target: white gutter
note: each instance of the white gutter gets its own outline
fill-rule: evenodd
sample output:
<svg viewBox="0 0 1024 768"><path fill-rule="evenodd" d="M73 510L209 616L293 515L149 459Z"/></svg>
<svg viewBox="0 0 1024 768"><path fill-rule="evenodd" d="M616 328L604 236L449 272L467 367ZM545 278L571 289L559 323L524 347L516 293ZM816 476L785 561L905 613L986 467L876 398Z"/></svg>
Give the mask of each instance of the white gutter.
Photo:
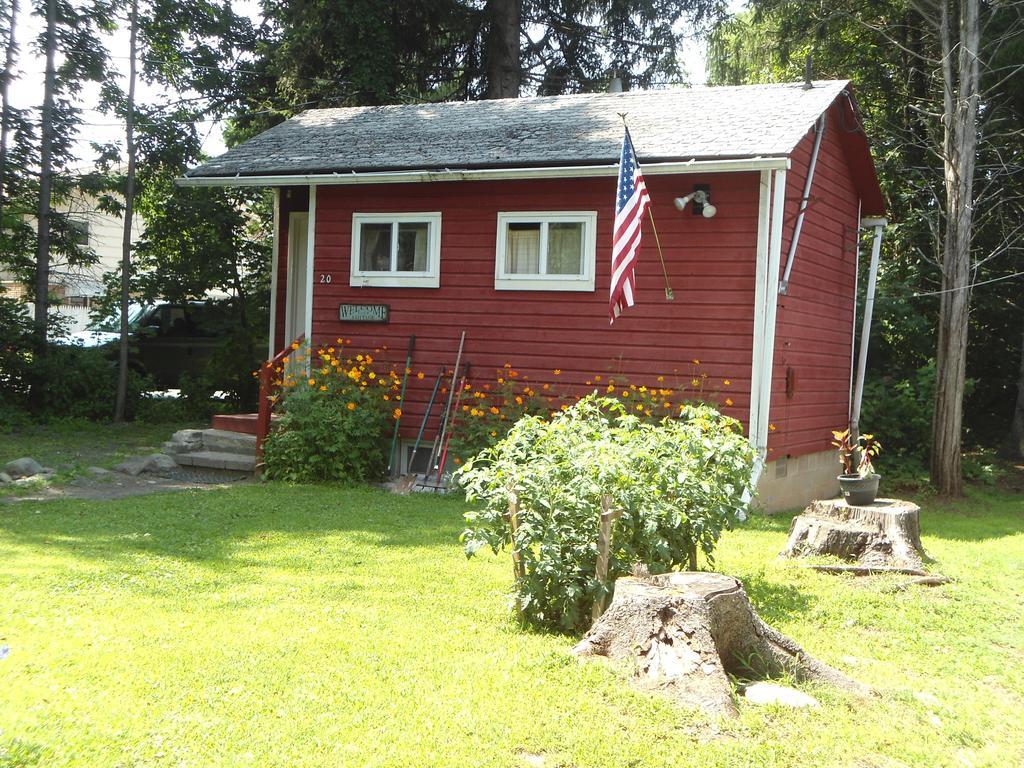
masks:
<svg viewBox="0 0 1024 768"><path fill-rule="evenodd" d="M787 172L784 168L774 172L770 217L766 215L767 185L763 175L762 180L758 249L757 284L755 288L755 337L752 364L751 409L752 419L749 430L751 441L757 452L751 480L755 488L767 460L767 449L774 354L779 278L781 259L782 235ZM764 251L761 244L767 240L767 263L762 255ZM763 317L759 331L757 318L759 314ZM765 227L770 218L770 231Z"/></svg>
<svg viewBox="0 0 1024 768"><path fill-rule="evenodd" d="M254 176L184 177L176 179L176 184L183 187L258 186L304 186L312 184L325 184L338 185L454 181L598 177L616 177L620 168L616 164L601 165L523 168L481 169L448 169L433 171L396 171ZM751 159L668 162L643 164L643 171L647 175L736 172L789 169L789 157L756 157Z"/></svg>
<svg viewBox="0 0 1024 768"><path fill-rule="evenodd" d="M874 227L874 237L872 247L872 253L867 286L856 379L854 389L853 404L850 422L850 431L852 435L859 435L859 421L862 403L864 381L869 343L875 293L882 235L887 222L886 218L868 218L861 221L862 227Z"/></svg>
<svg viewBox="0 0 1024 768"><path fill-rule="evenodd" d="M760 447L757 440L757 425L759 421L760 402L759 391L763 358L763 345L765 330L765 313L770 224L771 171L762 171L760 175L758 220L756 246L756 260L753 335L751 366L751 390L748 429L750 441L755 449Z"/></svg>
<svg viewBox="0 0 1024 768"><path fill-rule="evenodd" d="M808 204L822 139L826 126L827 121L826 117L827 113L823 113L815 125L816 135L802 196L797 220L789 248L785 270L779 289L780 294L787 294L789 281L803 225L805 214Z"/></svg>

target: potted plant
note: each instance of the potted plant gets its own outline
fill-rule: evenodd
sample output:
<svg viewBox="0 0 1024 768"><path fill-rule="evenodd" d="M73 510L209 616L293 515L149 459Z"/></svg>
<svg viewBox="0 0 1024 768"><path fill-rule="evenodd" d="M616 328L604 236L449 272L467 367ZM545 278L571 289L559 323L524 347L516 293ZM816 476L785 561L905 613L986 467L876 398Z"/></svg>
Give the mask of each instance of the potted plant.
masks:
<svg viewBox="0 0 1024 768"><path fill-rule="evenodd" d="M880 477L874 470L873 459L877 457L881 449L881 444L870 434L859 435L855 443L851 442L850 429L840 431L833 431L833 445L838 448L840 462L843 466L843 473L838 476L842 494L848 505L859 506L872 504L877 496Z"/></svg>

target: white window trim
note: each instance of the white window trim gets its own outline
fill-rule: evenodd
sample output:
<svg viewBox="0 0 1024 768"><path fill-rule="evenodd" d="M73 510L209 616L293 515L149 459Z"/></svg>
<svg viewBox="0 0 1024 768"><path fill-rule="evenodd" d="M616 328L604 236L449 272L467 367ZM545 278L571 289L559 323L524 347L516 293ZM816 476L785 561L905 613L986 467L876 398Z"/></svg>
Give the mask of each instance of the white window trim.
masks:
<svg viewBox="0 0 1024 768"><path fill-rule="evenodd" d="M497 225L495 274L495 290L572 291L593 291L595 287L597 211L515 211L517 212L498 212ZM583 273L577 277L562 275L533 275L511 274L505 272L507 233L507 225L513 223L540 223L544 233L547 224L560 222L580 223L584 224L582 263ZM546 264L547 239L541 237L541 264Z"/></svg>
<svg viewBox="0 0 1024 768"><path fill-rule="evenodd" d="M439 288L441 220L441 212L365 213L353 213L350 261L350 287L418 287ZM359 269L360 240L361 225L368 223L428 223L428 269L420 272L366 271ZM392 242L392 259L396 258L396 247L397 227L393 227Z"/></svg>

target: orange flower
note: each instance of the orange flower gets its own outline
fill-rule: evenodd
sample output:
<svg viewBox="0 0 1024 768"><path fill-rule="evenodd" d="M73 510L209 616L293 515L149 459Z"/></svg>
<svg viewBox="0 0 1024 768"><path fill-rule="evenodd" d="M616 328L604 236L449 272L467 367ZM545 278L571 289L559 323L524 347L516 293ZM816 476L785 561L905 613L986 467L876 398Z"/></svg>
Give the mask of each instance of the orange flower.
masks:
<svg viewBox="0 0 1024 768"><path fill-rule="evenodd" d="M490 413L497 415L500 412L498 408L492 405L489 409Z"/></svg>
<svg viewBox="0 0 1024 768"><path fill-rule="evenodd" d="M515 401L517 405L522 405L524 401L522 397L520 396L515 396Z"/></svg>
<svg viewBox="0 0 1024 768"><path fill-rule="evenodd" d="M489 434L493 437L497 437L497 432L492 430Z"/></svg>
<svg viewBox="0 0 1024 768"><path fill-rule="evenodd" d="M292 342L291 347L292 350L298 350L300 346L301 345L297 342Z"/></svg>
<svg viewBox="0 0 1024 768"><path fill-rule="evenodd" d="M723 381L723 385L725 386L729 386L731 385L731 381L728 379L724 379Z"/></svg>
<svg viewBox="0 0 1024 768"><path fill-rule="evenodd" d="M505 382L504 378L499 377L497 380L497 383L502 384L506 383Z"/></svg>
<svg viewBox="0 0 1024 768"><path fill-rule="evenodd" d="M316 382L314 381L316 380L311 378L308 381L309 386L315 386Z"/></svg>
<svg viewBox="0 0 1024 768"><path fill-rule="evenodd" d="M659 376L658 375L657 380L659 383L664 382L665 378L664 376Z"/></svg>
<svg viewBox="0 0 1024 768"><path fill-rule="evenodd" d="M356 409L356 404L357 403L349 401L346 406L349 411L352 411Z"/></svg>
<svg viewBox="0 0 1024 768"><path fill-rule="evenodd" d="M416 374L416 378L420 380L424 379L425 375L422 371Z"/></svg>
<svg viewBox="0 0 1024 768"><path fill-rule="evenodd" d="M327 391L327 386L323 385L322 384L319 388L319 391Z"/></svg>
<svg viewBox="0 0 1024 768"><path fill-rule="evenodd" d="M470 406L468 405L463 405L462 408L463 411L466 412L470 410Z"/></svg>
<svg viewBox="0 0 1024 768"><path fill-rule="evenodd" d="M513 370L509 370L509 376L512 378L518 377L519 373Z"/></svg>
<svg viewBox="0 0 1024 768"><path fill-rule="evenodd" d="M691 381L691 385L695 387L701 386L700 385L700 380L694 377Z"/></svg>
<svg viewBox="0 0 1024 768"><path fill-rule="evenodd" d="M734 403L732 399L730 398L726 398L725 401L725 405L728 406L732 406Z"/></svg>
<svg viewBox="0 0 1024 768"><path fill-rule="evenodd" d="M392 413L394 419L397 420L400 418L402 414L402 410L399 408L395 408Z"/></svg>
<svg viewBox="0 0 1024 768"><path fill-rule="evenodd" d="M776 426L773 424L769 424L769 431L773 432L776 431Z"/></svg>
<svg viewBox="0 0 1024 768"><path fill-rule="evenodd" d="M594 377L594 381L599 382L603 379L602 378L600 375L595 375Z"/></svg>
<svg viewBox="0 0 1024 768"><path fill-rule="evenodd" d="M553 372L553 374L557 376L561 375L561 370L559 369L554 369Z"/></svg>
<svg viewBox="0 0 1024 768"><path fill-rule="evenodd" d="M630 394L629 390L622 390L621 396L625 398L630 396Z"/></svg>
<svg viewBox="0 0 1024 768"><path fill-rule="evenodd" d="M696 365L700 365L700 361L698 359L694 359L693 358L692 363Z"/></svg>

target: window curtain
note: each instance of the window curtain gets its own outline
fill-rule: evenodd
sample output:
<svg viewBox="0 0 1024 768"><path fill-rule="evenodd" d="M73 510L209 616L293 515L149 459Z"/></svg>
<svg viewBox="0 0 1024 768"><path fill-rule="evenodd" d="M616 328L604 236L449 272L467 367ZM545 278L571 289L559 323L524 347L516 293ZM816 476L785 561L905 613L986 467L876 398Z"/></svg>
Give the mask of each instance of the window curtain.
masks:
<svg viewBox="0 0 1024 768"><path fill-rule="evenodd" d="M512 225L508 227L506 246L506 259L505 270L507 274L539 274L540 268L540 225Z"/></svg>

